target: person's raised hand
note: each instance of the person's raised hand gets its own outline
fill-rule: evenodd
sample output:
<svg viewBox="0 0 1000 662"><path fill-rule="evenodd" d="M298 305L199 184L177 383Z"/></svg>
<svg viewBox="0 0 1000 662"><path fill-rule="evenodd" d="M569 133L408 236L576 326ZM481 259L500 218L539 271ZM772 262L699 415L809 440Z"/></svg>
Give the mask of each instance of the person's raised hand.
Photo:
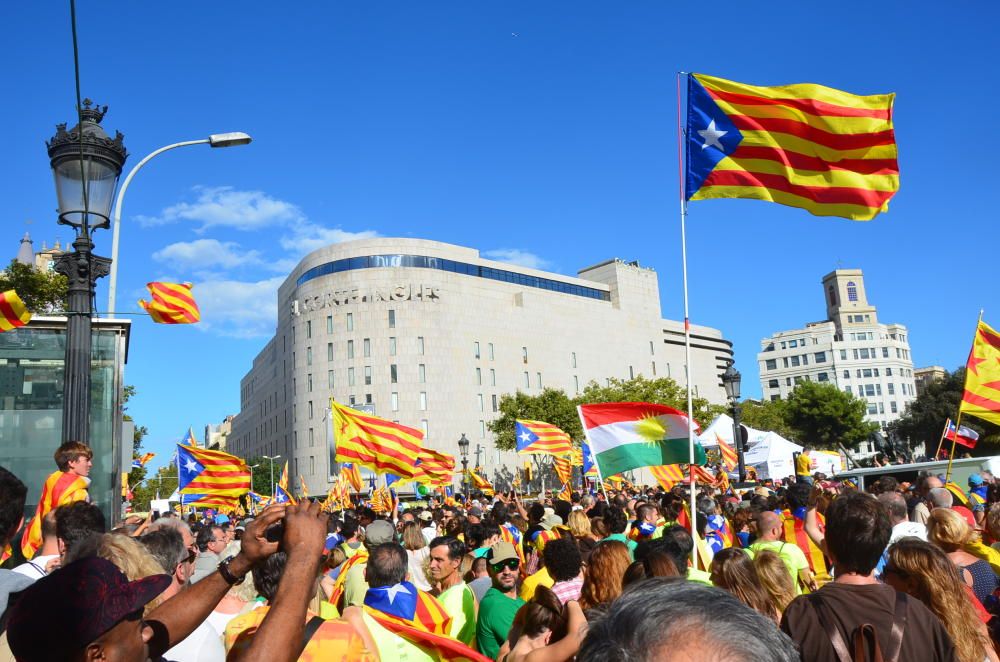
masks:
<svg viewBox="0 0 1000 662"><path fill-rule="evenodd" d="M286 504L276 504L266 508L261 515L247 524L241 542L241 553L253 565L266 558L277 551L279 546L277 541L272 542L267 539L266 532L270 526L280 521L285 516Z"/></svg>
<svg viewBox="0 0 1000 662"><path fill-rule="evenodd" d="M322 555L325 543L329 515L324 513L317 502L304 500L296 504L287 507L284 522L284 534L282 542L282 550L291 555L299 552L314 555L317 559Z"/></svg>

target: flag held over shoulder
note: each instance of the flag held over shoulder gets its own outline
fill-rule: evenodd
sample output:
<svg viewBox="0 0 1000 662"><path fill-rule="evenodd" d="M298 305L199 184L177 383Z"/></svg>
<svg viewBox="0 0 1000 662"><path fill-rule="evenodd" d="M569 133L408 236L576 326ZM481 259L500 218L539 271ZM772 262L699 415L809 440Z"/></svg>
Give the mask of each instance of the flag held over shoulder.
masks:
<svg viewBox="0 0 1000 662"><path fill-rule="evenodd" d="M578 406L580 416L588 442L602 476L609 476L642 467L667 465L690 462L689 433L691 424L685 413L668 406L648 403L602 403ZM695 464L704 465L707 461L704 449L699 442L694 442Z"/></svg>
<svg viewBox="0 0 1000 662"><path fill-rule="evenodd" d="M798 84L770 87L754 86L702 74L688 76L688 98L685 190L687 199L734 198L758 199L804 209L815 215L843 217L854 220L870 220L888 208L888 202L899 189L899 172L892 116L894 94L860 96L815 84Z"/></svg>

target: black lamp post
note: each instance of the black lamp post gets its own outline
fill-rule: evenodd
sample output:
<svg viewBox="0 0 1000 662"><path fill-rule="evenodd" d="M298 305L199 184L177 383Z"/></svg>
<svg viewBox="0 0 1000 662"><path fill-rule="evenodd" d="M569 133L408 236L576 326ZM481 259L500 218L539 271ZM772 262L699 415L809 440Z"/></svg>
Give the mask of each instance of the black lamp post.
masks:
<svg viewBox="0 0 1000 662"><path fill-rule="evenodd" d="M458 443L463 469L463 480L465 487L464 491L466 502L468 502L470 489L468 471L468 458L470 443L463 432L457 443Z"/></svg>
<svg viewBox="0 0 1000 662"><path fill-rule="evenodd" d="M111 259L93 255L92 231L100 228L107 229L114 192L127 155L122 134L117 131L115 138L109 138L100 125L108 107L94 106L88 98L80 112L80 123L68 131L65 123L57 125L56 134L46 143L55 181L59 214L58 223L71 226L76 232L72 253L65 253L57 259L54 269L68 278L68 299L63 404L63 441L74 440L89 444L89 435L93 305L96 279L109 274Z"/></svg>
<svg viewBox="0 0 1000 662"><path fill-rule="evenodd" d="M740 419L741 409L738 403L741 389L741 376L734 366L734 362L730 362L722 378L727 397L730 403L734 432L734 442L738 460L738 474L740 483L746 481L746 473L744 459L744 451Z"/></svg>

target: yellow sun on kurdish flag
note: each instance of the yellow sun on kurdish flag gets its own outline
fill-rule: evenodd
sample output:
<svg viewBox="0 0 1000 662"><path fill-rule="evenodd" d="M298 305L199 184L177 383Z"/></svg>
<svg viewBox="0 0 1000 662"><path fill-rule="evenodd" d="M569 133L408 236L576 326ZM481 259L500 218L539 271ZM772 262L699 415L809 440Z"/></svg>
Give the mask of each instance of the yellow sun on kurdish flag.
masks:
<svg viewBox="0 0 1000 662"><path fill-rule="evenodd" d="M1000 335L986 323L980 321L967 365L964 394L960 406L960 412L1000 425Z"/></svg>

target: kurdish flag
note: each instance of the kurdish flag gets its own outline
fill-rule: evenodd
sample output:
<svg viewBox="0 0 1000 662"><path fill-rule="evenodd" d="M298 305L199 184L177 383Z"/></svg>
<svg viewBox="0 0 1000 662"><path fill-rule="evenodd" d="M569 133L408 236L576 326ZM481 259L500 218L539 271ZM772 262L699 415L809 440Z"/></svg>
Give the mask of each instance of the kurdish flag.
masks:
<svg viewBox="0 0 1000 662"><path fill-rule="evenodd" d="M684 413L668 406L646 403L602 403L578 406L579 412L586 436L602 476L610 476L637 468L690 462L689 445L690 422ZM695 463L704 465L707 461L704 449L699 442L694 442Z"/></svg>
<svg viewBox="0 0 1000 662"><path fill-rule="evenodd" d="M754 86L701 74L688 76L687 156L685 191L686 199L743 198L763 200L804 209L817 216L836 216L856 220L870 220L888 208L888 203L899 188L899 172L892 116L894 94L860 96L815 84L799 84L771 87Z"/></svg>

